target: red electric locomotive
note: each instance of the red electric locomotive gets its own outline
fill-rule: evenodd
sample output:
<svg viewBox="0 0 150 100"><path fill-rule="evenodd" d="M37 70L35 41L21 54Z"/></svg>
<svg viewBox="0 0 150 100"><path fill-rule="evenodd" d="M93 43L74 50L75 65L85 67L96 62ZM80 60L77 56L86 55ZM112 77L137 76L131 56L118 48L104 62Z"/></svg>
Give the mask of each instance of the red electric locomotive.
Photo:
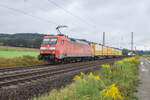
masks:
<svg viewBox="0 0 150 100"><path fill-rule="evenodd" d="M43 60L50 63L63 62L73 61L77 61L77 60L79 61L87 59L92 59L94 56L94 51L90 42L83 40L78 39L70 38L64 35L60 34L59 35L51 36L45 36L41 45L40 51L39 60Z"/></svg>

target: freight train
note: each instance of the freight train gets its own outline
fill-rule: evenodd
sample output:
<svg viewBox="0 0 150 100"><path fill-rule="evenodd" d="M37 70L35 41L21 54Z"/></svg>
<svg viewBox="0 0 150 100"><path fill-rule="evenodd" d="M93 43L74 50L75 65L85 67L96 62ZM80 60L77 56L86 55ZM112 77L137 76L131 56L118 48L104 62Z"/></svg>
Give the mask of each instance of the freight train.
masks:
<svg viewBox="0 0 150 100"><path fill-rule="evenodd" d="M40 48L40 55L38 57L39 60L43 60L49 63L57 63L72 62L81 61L94 60L98 59L105 58L117 57L122 56L122 50L121 50L114 48L106 46L103 46L103 45L88 41L83 39L79 39L71 38L62 34L60 34L56 35L44 36L44 38Z"/></svg>

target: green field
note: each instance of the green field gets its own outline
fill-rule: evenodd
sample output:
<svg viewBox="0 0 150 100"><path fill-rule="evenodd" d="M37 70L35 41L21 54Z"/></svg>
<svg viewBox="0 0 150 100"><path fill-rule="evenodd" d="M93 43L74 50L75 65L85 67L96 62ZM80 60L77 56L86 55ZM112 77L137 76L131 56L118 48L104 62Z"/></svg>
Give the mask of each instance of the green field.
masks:
<svg viewBox="0 0 150 100"><path fill-rule="evenodd" d="M142 56L150 60L150 55L144 55Z"/></svg>
<svg viewBox="0 0 150 100"><path fill-rule="evenodd" d="M37 49L23 48L14 47L0 46L0 58L13 58L26 56L30 56L37 57L39 54L39 50Z"/></svg>
<svg viewBox="0 0 150 100"><path fill-rule="evenodd" d="M32 52L28 51L0 51L0 58L4 58L2 57L7 58L14 58L18 57L27 56L27 55L37 57L39 54L39 52L35 52L31 51Z"/></svg>
<svg viewBox="0 0 150 100"><path fill-rule="evenodd" d="M0 46L0 68L13 67L18 67L16 66L20 67L25 66L36 65L45 64L45 62L43 61L39 61L37 58L37 57L39 54L39 49L26 48L12 47L4 46Z"/></svg>

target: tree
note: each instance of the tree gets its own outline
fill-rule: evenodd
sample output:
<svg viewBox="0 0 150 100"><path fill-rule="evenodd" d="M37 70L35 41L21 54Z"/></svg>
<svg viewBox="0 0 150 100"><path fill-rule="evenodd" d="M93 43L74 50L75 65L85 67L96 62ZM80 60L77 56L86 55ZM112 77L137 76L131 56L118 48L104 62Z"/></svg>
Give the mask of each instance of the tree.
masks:
<svg viewBox="0 0 150 100"><path fill-rule="evenodd" d="M44 34L30 33L20 33L16 34L0 34L0 44L6 46L11 46L20 47L35 48L40 48L40 45L43 39L43 36L46 36Z"/></svg>
<svg viewBox="0 0 150 100"><path fill-rule="evenodd" d="M122 52L123 55L126 56L127 56L129 51L127 50L129 49L123 49Z"/></svg>

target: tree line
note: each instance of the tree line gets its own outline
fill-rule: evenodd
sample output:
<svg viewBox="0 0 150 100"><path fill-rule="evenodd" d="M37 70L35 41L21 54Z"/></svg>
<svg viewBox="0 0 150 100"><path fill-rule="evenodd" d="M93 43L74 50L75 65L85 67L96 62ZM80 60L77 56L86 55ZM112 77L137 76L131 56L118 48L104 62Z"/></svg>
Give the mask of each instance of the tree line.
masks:
<svg viewBox="0 0 150 100"><path fill-rule="evenodd" d="M3 33L1 34L0 35L0 45L7 46L21 47L32 48L40 48L40 45L42 41L44 36L45 36L44 34L34 33L25 33L9 34ZM134 51L134 54L140 55L145 54L150 54L150 51ZM122 51L123 55L128 55L129 51L130 53L131 51L127 49L123 49Z"/></svg>
<svg viewBox="0 0 150 100"><path fill-rule="evenodd" d="M7 46L23 47L30 48L40 48L40 45L42 41L44 36L45 36L44 34L34 33L18 33L16 34L0 34L0 45Z"/></svg>

